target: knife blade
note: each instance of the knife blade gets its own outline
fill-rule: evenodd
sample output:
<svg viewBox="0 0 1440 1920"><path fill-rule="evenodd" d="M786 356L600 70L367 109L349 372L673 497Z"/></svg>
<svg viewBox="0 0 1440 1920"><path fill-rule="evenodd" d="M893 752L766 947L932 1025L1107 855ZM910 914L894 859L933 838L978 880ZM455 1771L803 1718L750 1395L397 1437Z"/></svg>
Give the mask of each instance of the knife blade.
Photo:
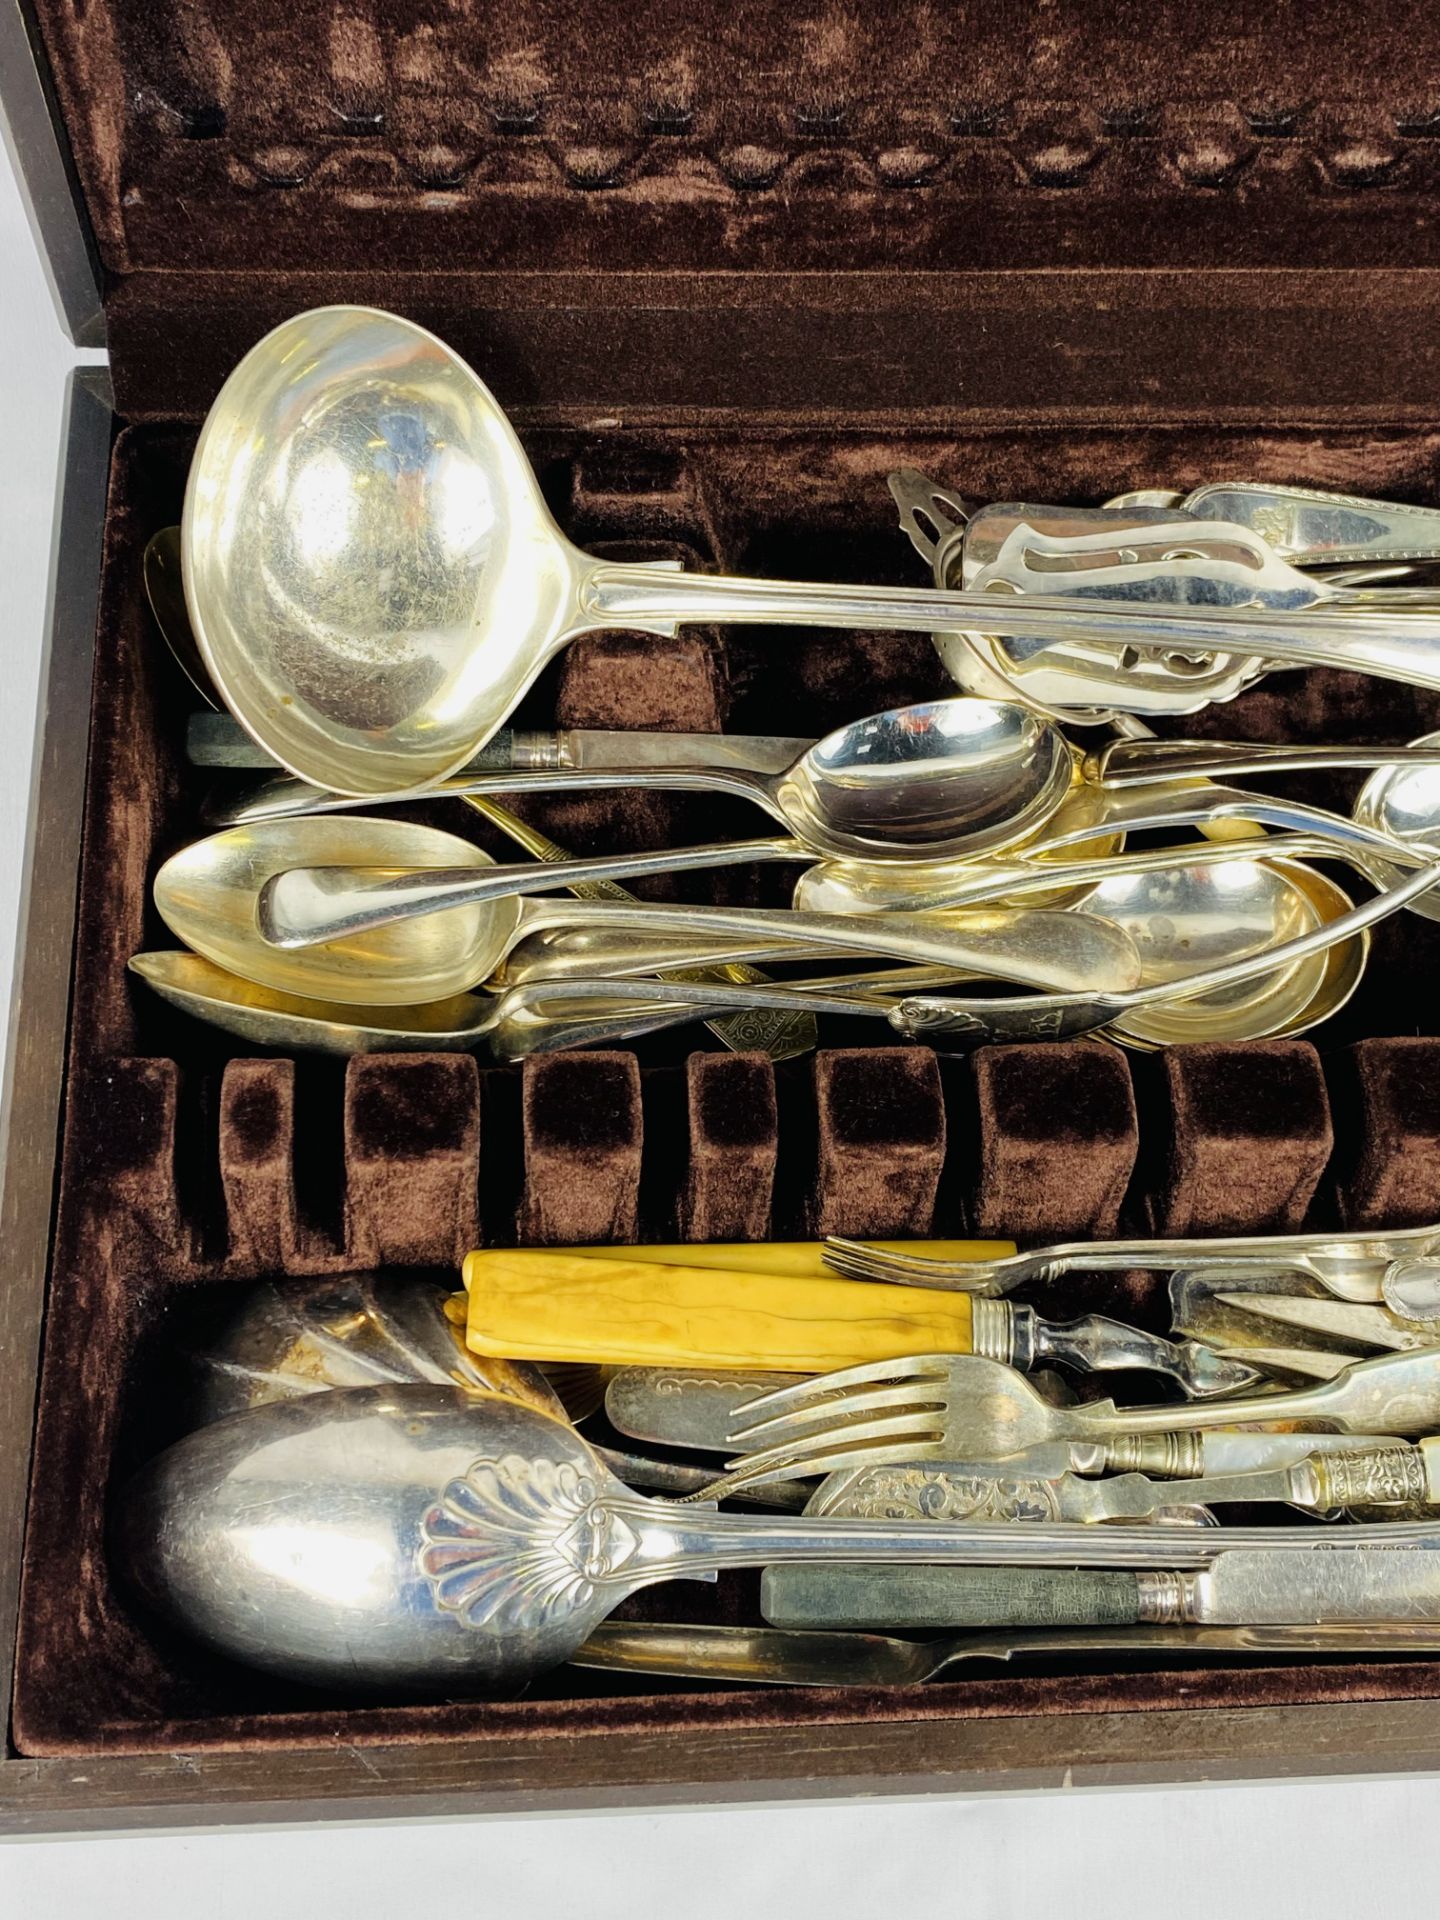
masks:
<svg viewBox="0 0 1440 1920"><path fill-rule="evenodd" d="M1340 1301L1279 1294L1216 1293L1217 1300L1253 1316L1387 1350L1411 1352L1440 1344L1440 1333L1404 1326L1386 1308Z"/></svg>
<svg viewBox="0 0 1440 1920"><path fill-rule="evenodd" d="M974 1627L1147 1624L1306 1625L1440 1621L1440 1550L1425 1548L1332 1546L1327 1538L1312 1550L1226 1549L1209 1567L1195 1572L1087 1573L1023 1568L776 1566L765 1569L761 1585L761 1614L771 1626L912 1630Z"/></svg>

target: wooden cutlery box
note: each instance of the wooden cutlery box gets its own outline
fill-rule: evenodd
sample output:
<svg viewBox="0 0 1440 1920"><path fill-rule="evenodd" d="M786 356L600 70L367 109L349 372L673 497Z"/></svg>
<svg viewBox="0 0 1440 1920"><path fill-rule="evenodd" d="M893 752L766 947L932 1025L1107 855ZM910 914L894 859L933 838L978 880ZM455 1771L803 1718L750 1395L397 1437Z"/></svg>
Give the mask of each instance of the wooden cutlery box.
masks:
<svg viewBox="0 0 1440 1920"><path fill-rule="evenodd" d="M834 1026L808 1060L725 1053L704 1029L508 1069L463 1056L261 1058L150 1000L124 970L132 952L171 944L147 900L156 861L199 830L206 783L183 759L189 694L148 619L140 568L146 538L177 518L197 425L235 359L281 317L332 300L388 306L431 326L472 361L516 421L565 530L595 550L806 578L920 581L884 481L908 463L977 498L1098 502L1121 490L1240 476L1433 501L1440 445L1440 14L1403 3L1374 21L1333 0L1250 9L715 3L693 20L657 4L237 0L0 0L0 74L10 126L76 337L108 340L111 373L75 381L11 1068L1 1304L0 1641L14 1680L0 1796L16 1829L450 1812L1440 1766L1440 1664L1181 1660L981 1667L917 1691L741 1691L559 1671L516 1700L370 1703L316 1695L213 1660L155 1626L111 1580L103 1530L108 1489L181 1418L170 1330L207 1289L380 1266L449 1273L473 1244L972 1233L1021 1239L1415 1223L1440 1217L1440 928L1405 914L1379 930L1363 991L1317 1038L1128 1056L1100 1042L938 1055ZM946 688L929 641L900 635L700 630L580 641L526 702L522 723L805 734ZM1405 739L1440 726L1440 698L1332 672L1282 674L1188 729L1219 737ZM626 793L530 805L531 817L580 852L754 831L734 803ZM755 1619L753 1579L644 1595L650 1618ZM1148 1281L1056 1288L1046 1311L1108 1309L1163 1327L1163 1295ZM780 902L785 879L759 867L645 888L654 897ZM1346 806L1352 789L1328 779L1295 790Z"/></svg>

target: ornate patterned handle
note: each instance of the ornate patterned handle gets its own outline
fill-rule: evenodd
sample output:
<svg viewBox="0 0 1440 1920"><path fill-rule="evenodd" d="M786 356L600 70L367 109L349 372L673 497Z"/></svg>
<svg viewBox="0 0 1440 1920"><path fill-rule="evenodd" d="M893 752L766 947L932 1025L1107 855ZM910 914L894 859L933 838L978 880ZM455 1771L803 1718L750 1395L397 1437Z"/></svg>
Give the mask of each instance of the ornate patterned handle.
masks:
<svg viewBox="0 0 1440 1920"><path fill-rule="evenodd" d="M1307 1465L1314 1479L1316 1505L1323 1508L1418 1505L1432 1505L1440 1501L1440 1441L1431 1438L1414 1447L1374 1448L1315 1456Z"/></svg>

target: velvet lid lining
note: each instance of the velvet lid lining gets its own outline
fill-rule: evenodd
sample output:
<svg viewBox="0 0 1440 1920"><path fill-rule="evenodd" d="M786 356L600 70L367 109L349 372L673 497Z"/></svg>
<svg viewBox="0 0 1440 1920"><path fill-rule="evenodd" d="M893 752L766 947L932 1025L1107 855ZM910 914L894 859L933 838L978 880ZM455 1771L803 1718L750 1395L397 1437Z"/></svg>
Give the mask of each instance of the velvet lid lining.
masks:
<svg viewBox="0 0 1440 1920"><path fill-rule="evenodd" d="M882 270L903 266L1415 264L1436 257L1428 209L1440 184L1440 25L1433 8L1408 0L1363 32L1343 0L1295 0L1257 9L916 1L800 9L754 0L678 9L655 0L401 6L393 0L112 0L105 6L33 0L106 268L121 275L158 267L357 270L381 254L394 269L790 266Z"/></svg>
<svg viewBox="0 0 1440 1920"><path fill-rule="evenodd" d="M1400 1226L1440 1215L1440 1053L1431 994L1440 928L1406 915L1378 932L1370 977L1340 1019L1310 1039L1127 1055L1103 1042L985 1048L967 1058L889 1043L870 1022L828 1025L819 1055L782 1064L725 1050L699 1026L610 1050L502 1068L465 1056L269 1057L166 1009L124 972L131 952L171 944L148 901L154 865L196 830L207 779L182 761L189 692L164 653L144 605L140 558L148 534L175 518L194 434L181 427L133 426L115 447L100 618L63 1160L22 1599L13 1736L26 1754L484 1737L916 1716L1412 1696L1440 1687L1434 1666L1250 1663L1200 1673L1056 1662L1006 1674L980 1669L935 1689L879 1693L753 1694L561 1670L514 1702L375 1703L317 1696L212 1659L151 1619L116 1580L105 1555L105 1502L131 1468L184 1425L180 1345L247 1280L383 1267L449 1277L472 1244L968 1233L1038 1242L1134 1231L1196 1232L1290 1230L1307 1221ZM637 437L574 429L529 435L529 451L565 529L600 551L665 553L699 565L914 580L919 565L891 524L883 474L900 459L987 496L1083 498L1221 473L1348 482L1384 494L1425 495L1440 439L1399 429L1334 435L1157 427L1070 434L1000 428L950 435L676 429ZM945 689L937 657L923 636L699 631L668 641L616 634L580 640L528 698L520 722L798 733ZM1335 673L1283 674L1190 728L1262 738L1406 738L1440 725L1437 697ZM755 832L753 811L730 800L622 792L524 803L537 824L579 852ZM1145 1275L1052 1284L1027 1296L1051 1318L1102 1310L1165 1326L1164 1290ZM667 1585L629 1603L641 1617L754 1620L755 1579L728 1575L715 1587ZM783 900L788 876L768 866L636 884L649 897L767 903ZM502 848L479 817L429 802L425 816ZM1309 796L1345 806L1354 782L1311 783Z"/></svg>

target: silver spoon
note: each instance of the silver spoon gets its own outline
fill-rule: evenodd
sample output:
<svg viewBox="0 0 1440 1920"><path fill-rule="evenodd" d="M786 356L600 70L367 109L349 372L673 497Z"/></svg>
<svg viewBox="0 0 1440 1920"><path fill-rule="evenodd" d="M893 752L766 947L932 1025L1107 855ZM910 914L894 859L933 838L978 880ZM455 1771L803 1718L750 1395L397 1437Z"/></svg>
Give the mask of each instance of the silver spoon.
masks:
<svg viewBox="0 0 1440 1920"><path fill-rule="evenodd" d="M222 967L277 991L369 1005L412 1004L460 993L490 976L524 936L543 927L603 927L703 939L717 934L770 937L1004 975L1028 983L1131 985L1140 975L1133 944L1120 931L1051 911L986 916L973 926L918 916L827 916L768 910L644 905L636 902L485 898L491 862L483 850L453 836L398 820L338 815L279 822L217 834L171 857L156 876L154 894L161 916L184 943ZM463 869L476 893L453 909L292 952L268 943L256 928L256 906L264 881L292 866L330 864L406 872L429 866Z"/></svg>
<svg viewBox="0 0 1440 1920"><path fill-rule="evenodd" d="M194 638L185 604L182 573L180 528L171 526L158 531L147 543L142 560L143 578L152 614L175 662L208 709L216 709L221 705Z"/></svg>
<svg viewBox="0 0 1440 1920"><path fill-rule="evenodd" d="M610 626L668 634L687 622L754 622L923 632L970 624L987 595L726 579L590 558L569 543L552 522L511 425L475 373L434 335L389 313L340 305L292 317L253 348L230 375L203 426L187 489L182 529L185 585L193 627L210 676L233 713L285 767L318 785L356 794L388 793L435 781L463 765L505 719L544 666L579 632ZM1282 636L1343 653L1347 665L1389 671L1397 665L1396 615L1109 603L1099 607L1041 591L1006 607L1007 629L1025 642L1108 637L1117 651L1129 643L1278 648ZM1405 677L1423 679L1440 620L1410 622Z"/></svg>
<svg viewBox="0 0 1440 1920"><path fill-rule="evenodd" d="M1033 994L1010 1008L1012 1018L1030 1016L1029 1038L1055 1038L1129 1017L1138 1009L1229 988L1262 974L1321 953L1400 909L1426 889L1440 882L1439 859L1393 888L1271 952L1184 976L1184 992L1178 991L1178 983L1144 986L1117 994L1068 995L1049 993ZM982 1032L997 1003L986 1000L942 999L913 994L892 1012L892 1023L915 1038L934 1032L954 1033L965 1031L970 1020L977 1023L971 1031ZM1071 1028L1070 1021L1088 1022L1088 1028Z"/></svg>
<svg viewBox="0 0 1440 1920"><path fill-rule="evenodd" d="M1101 863L1048 867L1051 857L1114 833L1240 820L1297 831L1326 844L1328 858L1347 858L1380 885L1424 856L1378 830L1324 809L1219 787L1177 787L1143 787L1126 795L1080 790L1022 847L1027 865L904 869L888 880L880 866L831 862L796 886L810 913L817 899L831 899L840 912L920 912L1009 898L1013 891L1055 891L1066 885L1093 885ZM386 927L466 903L478 883L471 871L356 877L336 862L336 873L277 875L258 906L272 945L312 945L339 932ZM1127 854L1118 870L1158 875L1174 863L1168 856L1158 863ZM1255 860L1261 843L1246 843L1236 858ZM1410 888L1406 900L1420 897Z"/></svg>
<svg viewBox="0 0 1440 1920"><path fill-rule="evenodd" d="M1363 825L1384 833L1423 856L1440 851L1440 768L1394 765L1378 769L1366 782L1355 802L1354 818ZM1432 893L1415 900L1410 910L1427 919L1440 921L1440 894ZM1440 748L1440 732L1427 735L1416 746Z"/></svg>
<svg viewBox="0 0 1440 1920"><path fill-rule="evenodd" d="M911 1523L720 1513L637 1496L616 1479L573 1429L516 1402L430 1386L347 1389L259 1408L195 1432L161 1455L122 1491L111 1530L116 1564L159 1612L223 1655L319 1686L448 1692L459 1685L504 1691L565 1660L625 1597L645 1586L729 1566L837 1563L1187 1568L1210 1565L1227 1538L1219 1529L923 1521ZM1353 1543L1429 1541L1424 1522L1355 1529ZM1262 1545L1310 1552L1312 1529L1265 1528Z"/></svg>
<svg viewBox="0 0 1440 1920"><path fill-rule="evenodd" d="M1021 707L959 697L883 712L843 726L799 752L777 772L740 764L636 764L455 775L427 790L426 796L582 791L620 787L667 791L714 791L753 801L788 829L805 848L835 856L877 861L952 861L1010 843L1054 814L1072 784L1071 750L1055 727ZM360 810L372 802L282 779L213 808L217 825L244 825L293 816Z"/></svg>
<svg viewBox="0 0 1440 1920"><path fill-rule="evenodd" d="M1259 846L1250 842L1163 849L1047 869L1060 881L1074 880L1087 890L1073 911L1098 915L1132 935L1141 954L1143 985L1158 984L1273 948L1345 913L1353 904L1334 883L1287 857L1294 845L1323 856L1334 851L1316 837L1285 837ZM1116 1034L1132 1043L1163 1045L1198 1040L1258 1038L1330 1017L1356 991L1363 971L1368 936L1361 934L1359 948L1338 965L1335 948L1211 995L1188 997L1140 1011L1116 1023ZM885 875L828 862L799 877L794 903L809 910L882 911L902 897ZM987 887L983 871L960 884L961 895L1011 897L1010 880L1017 879L1016 897L1053 886L1038 863L993 863ZM904 902L921 911L948 904L946 884L934 881Z"/></svg>
<svg viewBox="0 0 1440 1920"><path fill-rule="evenodd" d="M1124 1021L1129 1028L1137 1011L1173 1020L1175 1004L1197 995L1216 995L1220 1011L1212 1013L1208 1038L1226 1034L1232 1024L1251 1021L1251 1006L1228 1004L1223 996L1246 981L1266 980L1256 1004L1274 1011L1274 1024L1263 1022L1266 1032L1301 1032L1343 1003L1355 986L1365 950L1355 940L1372 924L1403 906L1417 891L1440 880L1439 860L1398 887L1332 918L1333 906L1345 897L1331 885L1312 896L1323 906L1320 926L1272 950L1123 993L1036 994L1012 999L935 996L914 990L886 1006L886 1019L907 1037L974 1045L1006 1041L1064 1039ZM1333 956L1314 992L1302 978L1297 988L1292 968L1320 953ZM686 988L694 1005L736 1004L727 988ZM765 987L740 992L745 1003L768 1004L780 989ZM817 1011L873 1011L875 1004L843 1006L810 1000ZM1181 1011L1178 1037L1194 1038L1198 1030ZM1130 1044L1169 1045L1169 1038L1158 1035L1141 1043L1131 1037ZM645 958L647 969L656 965L653 953ZM678 991L667 982L666 994Z"/></svg>
<svg viewBox="0 0 1440 1920"><path fill-rule="evenodd" d="M135 955L128 965L161 998L190 1015L250 1042L279 1050L299 1049L342 1055L395 1051L472 1051L484 1046L501 1063L588 1045L609 1045L718 1012L754 1007L891 1020L896 1001L872 996L864 979L852 994L843 990L846 982L797 983L791 988L575 977L517 983L494 998L465 993L423 1004L377 1007L338 1003L276 991L246 980L194 953L168 951ZM949 969L919 969L921 976L953 977Z"/></svg>

